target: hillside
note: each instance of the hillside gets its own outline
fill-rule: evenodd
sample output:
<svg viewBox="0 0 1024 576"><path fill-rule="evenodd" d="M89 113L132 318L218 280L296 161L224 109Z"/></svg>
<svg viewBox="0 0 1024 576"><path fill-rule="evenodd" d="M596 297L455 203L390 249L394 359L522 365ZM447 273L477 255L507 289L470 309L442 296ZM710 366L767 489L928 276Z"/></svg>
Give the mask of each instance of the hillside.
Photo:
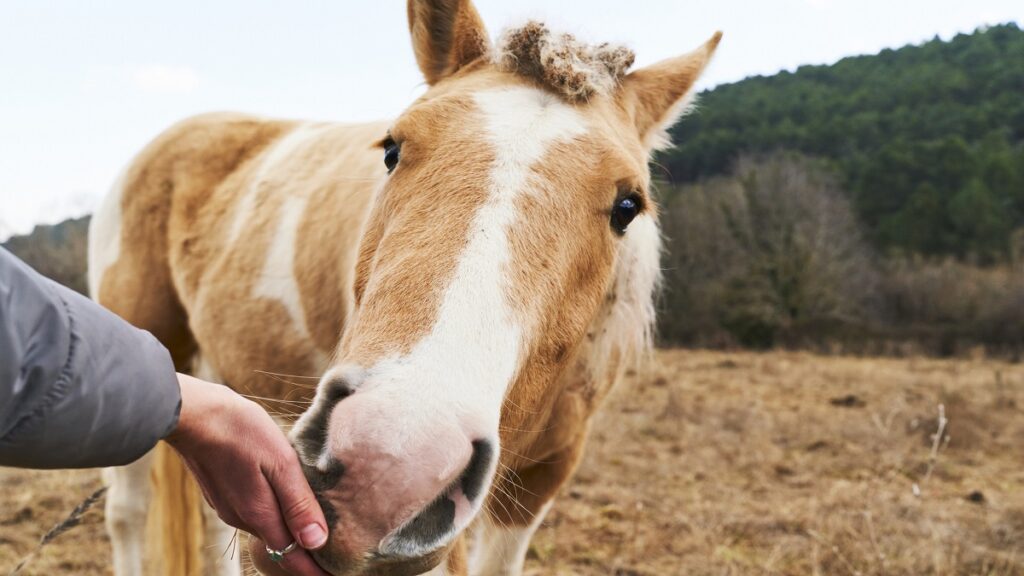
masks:
<svg viewBox="0 0 1024 576"><path fill-rule="evenodd" d="M83 294L87 292L86 278L87 256L87 236L89 216L67 220L55 225L37 225L30 234L12 237L1 245L44 275Z"/></svg>
<svg viewBox="0 0 1024 576"><path fill-rule="evenodd" d="M688 183L729 172L738 156L784 149L827 160L838 173L868 236L878 248L931 255L974 256L984 262L1000 261L1009 255L1013 232L1024 226L1024 31L1011 23L956 36L947 42L939 39L874 55L846 58L829 66L803 66L796 70L720 86L701 95L699 110L677 126L673 135L679 146L657 160L675 183Z"/></svg>

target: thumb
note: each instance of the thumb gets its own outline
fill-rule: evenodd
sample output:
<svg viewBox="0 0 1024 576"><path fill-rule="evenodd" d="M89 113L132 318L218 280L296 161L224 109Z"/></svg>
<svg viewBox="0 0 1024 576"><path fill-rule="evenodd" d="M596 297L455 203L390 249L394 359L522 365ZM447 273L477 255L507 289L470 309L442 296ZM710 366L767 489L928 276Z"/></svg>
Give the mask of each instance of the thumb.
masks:
<svg viewBox="0 0 1024 576"><path fill-rule="evenodd" d="M273 490L289 530L295 539L303 548L311 550L320 548L327 542L328 534L325 517L302 471L296 455L288 445L289 458L285 465L273 469L268 475L268 480Z"/></svg>

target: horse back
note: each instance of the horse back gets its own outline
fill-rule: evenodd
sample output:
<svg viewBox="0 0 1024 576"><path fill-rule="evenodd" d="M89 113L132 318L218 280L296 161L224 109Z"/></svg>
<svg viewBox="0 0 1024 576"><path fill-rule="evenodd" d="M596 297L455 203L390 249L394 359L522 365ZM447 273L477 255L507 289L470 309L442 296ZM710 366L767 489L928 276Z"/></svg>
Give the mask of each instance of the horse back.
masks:
<svg viewBox="0 0 1024 576"><path fill-rule="evenodd" d="M187 369L197 351L214 366L225 382L238 389L272 397L289 393L291 387L260 374L264 372L312 376L322 369L336 344L351 305L350 286L358 233L380 171L379 153L372 145L384 133L385 125L349 125L264 119L240 114L217 113L188 119L168 129L145 148L128 167L106 203L118 206L116 219L108 216L96 226L120 241L116 256L99 272L95 297L138 326L150 330L170 348L180 369Z"/></svg>

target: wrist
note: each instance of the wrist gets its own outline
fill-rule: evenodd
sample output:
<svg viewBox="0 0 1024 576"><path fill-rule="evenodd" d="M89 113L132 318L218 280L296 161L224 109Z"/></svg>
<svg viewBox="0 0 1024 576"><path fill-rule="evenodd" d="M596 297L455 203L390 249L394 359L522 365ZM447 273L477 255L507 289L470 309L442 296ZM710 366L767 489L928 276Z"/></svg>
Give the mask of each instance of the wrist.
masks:
<svg viewBox="0 0 1024 576"><path fill-rule="evenodd" d="M177 377L181 396L181 404L177 426L172 431L165 439L168 443L177 448L195 438L203 422L207 420L210 406L209 397L220 386L205 382L191 376L179 373Z"/></svg>

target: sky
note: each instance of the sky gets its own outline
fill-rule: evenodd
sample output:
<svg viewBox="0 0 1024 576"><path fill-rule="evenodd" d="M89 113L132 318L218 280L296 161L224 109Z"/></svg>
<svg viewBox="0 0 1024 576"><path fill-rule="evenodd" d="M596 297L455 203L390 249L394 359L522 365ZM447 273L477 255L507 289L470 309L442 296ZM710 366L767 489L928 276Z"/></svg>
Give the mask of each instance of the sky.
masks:
<svg viewBox="0 0 1024 576"><path fill-rule="evenodd" d="M173 2L47 0L0 0L0 238L92 211L120 170L140 148L171 123L193 114L215 110L234 110L281 117L357 121L394 117L425 89L410 48L403 0L349 1L180 0ZM841 58L972 31L978 26L1013 21L1024 26L1024 1L1015 0L565 0L476 0L476 4L493 37L505 27L534 18L589 40L624 42L637 52L637 67L689 51L720 29L725 33L714 63L698 85L703 88L808 64L831 63Z"/></svg>

